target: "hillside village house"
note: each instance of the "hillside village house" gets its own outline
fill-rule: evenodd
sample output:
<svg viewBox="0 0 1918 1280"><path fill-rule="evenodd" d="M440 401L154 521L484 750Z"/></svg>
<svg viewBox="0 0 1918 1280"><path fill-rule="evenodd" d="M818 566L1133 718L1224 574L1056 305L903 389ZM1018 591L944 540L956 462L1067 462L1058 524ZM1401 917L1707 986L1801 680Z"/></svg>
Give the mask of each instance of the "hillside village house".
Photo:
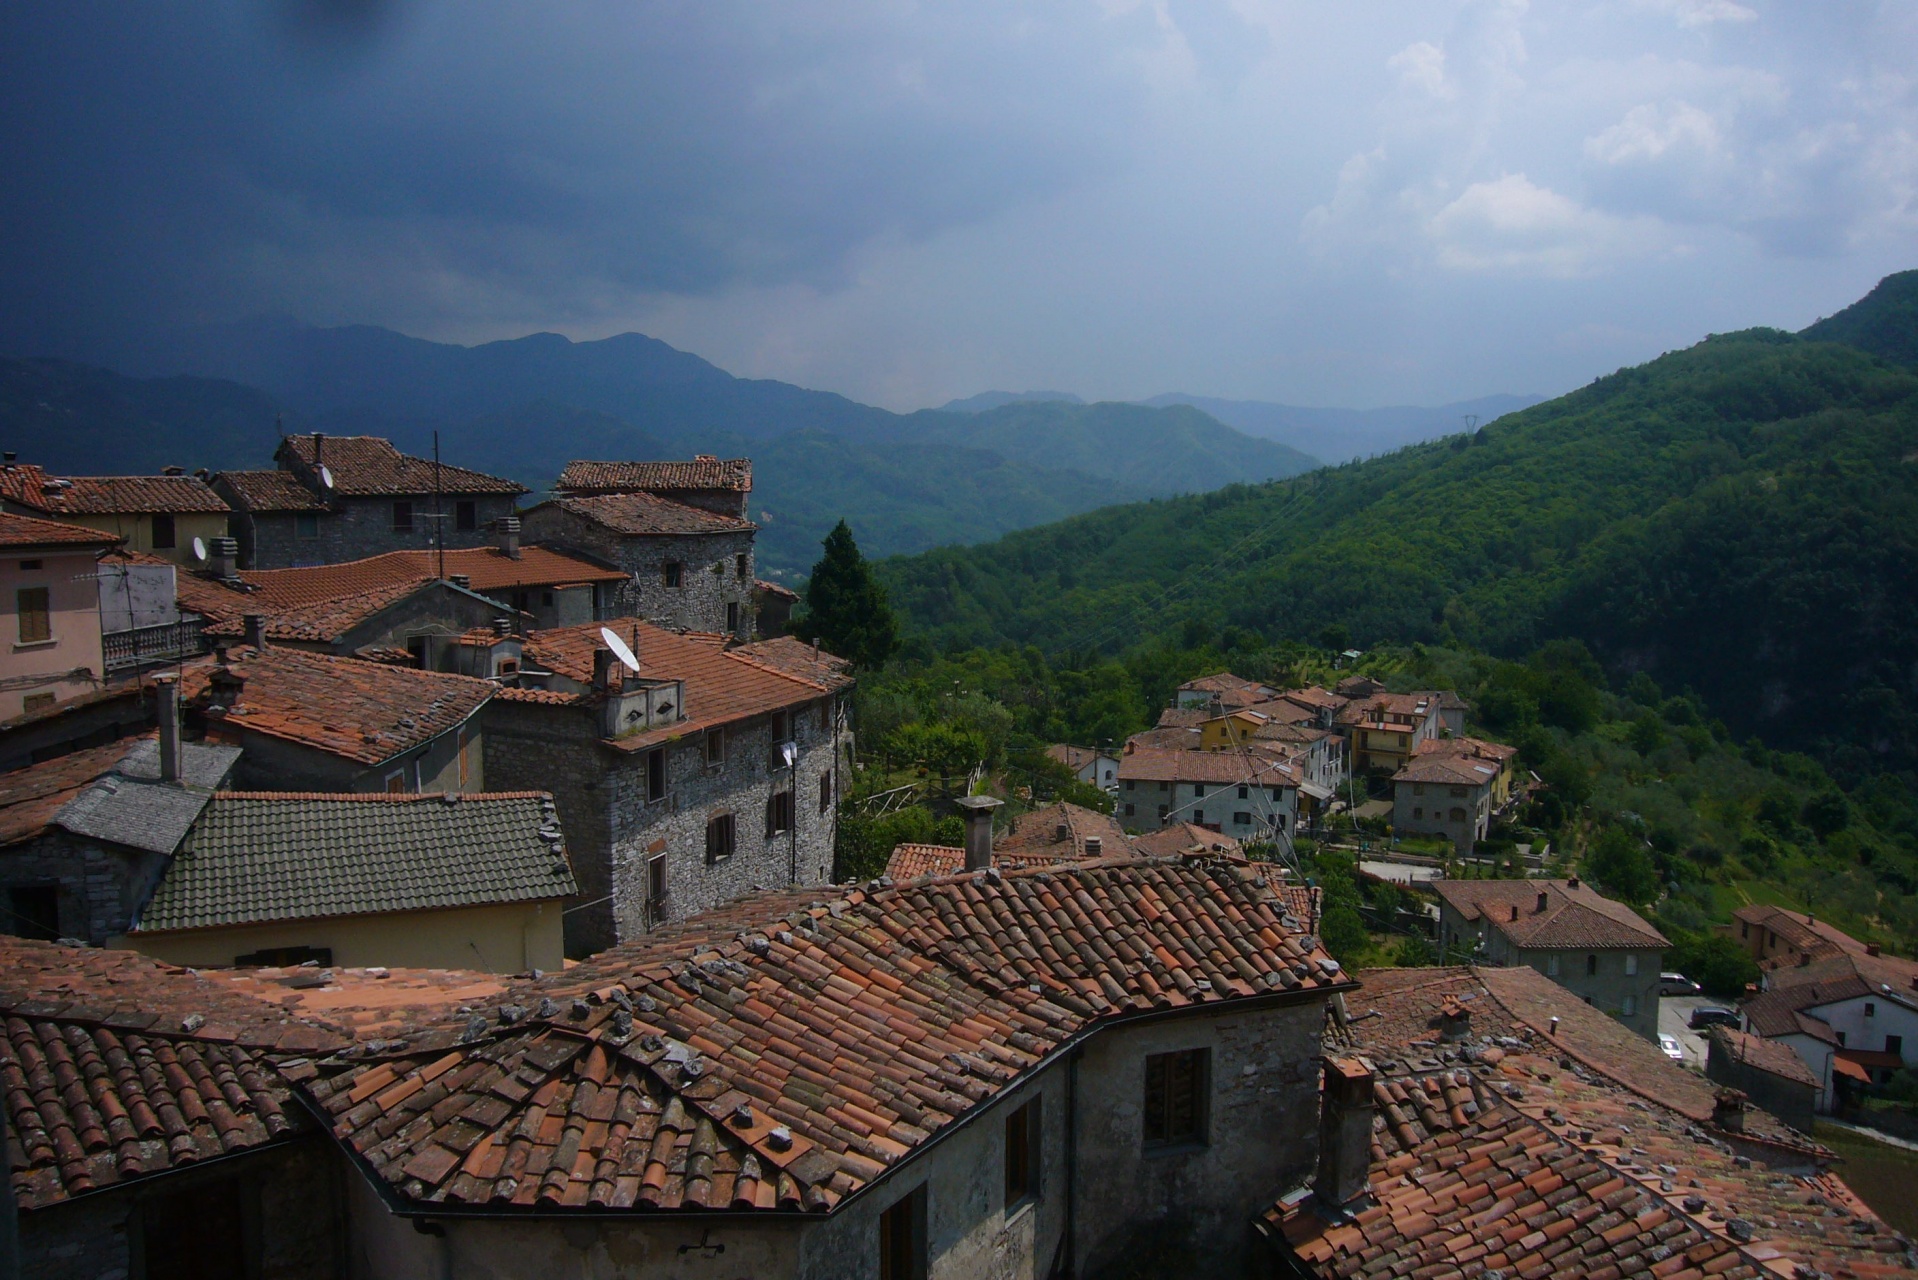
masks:
<svg viewBox="0 0 1918 1280"><path fill-rule="evenodd" d="M1718 1084L1741 1091L1757 1105L1803 1132L1811 1133L1824 1096L1817 1077L1789 1045L1748 1032L1717 1026L1707 1032L1706 1076Z"/></svg>
<svg viewBox="0 0 1918 1280"><path fill-rule="evenodd" d="M180 565L195 564L193 546L227 534L229 508L202 476L188 476L176 467L159 476L52 477L35 466L9 462L0 466L0 510L70 523L111 535L129 551L154 555Z"/></svg>
<svg viewBox="0 0 1918 1280"><path fill-rule="evenodd" d="M1228 673L1218 673L1185 682L1175 691L1173 705L1178 708L1203 711L1214 714L1226 709L1253 705L1269 701L1279 696L1276 689Z"/></svg>
<svg viewBox="0 0 1918 1280"><path fill-rule="evenodd" d="M609 623L637 656L641 670L627 672L592 625L532 632L525 637L517 684L498 691L484 717L488 786L554 792L582 893L567 915L568 954L583 956L758 888L825 884L831 876L840 768L849 767L851 679L843 662L789 637L736 646L715 634L679 634L630 619Z"/></svg>
<svg viewBox="0 0 1918 1280"><path fill-rule="evenodd" d="M1766 972L1763 991L1741 1004L1746 1030L1793 1051L1817 1082L1821 1111L1845 1111L1859 1088L1884 1084L1898 1069L1918 1066L1918 961L1886 956L1861 947L1856 951L1846 949Z"/></svg>
<svg viewBox="0 0 1918 1280"><path fill-rule="evenodd" d="M741 520L745 519L753 484L751 459L720 459L711 455L698 455L690 461L568 462L555 485L556 492L567 496L584 497L647 492L666 500Z"/></svg>
<svg viewBox="0 0 1918 1280"><path fill-rule="evenodd" d="M223 649L214 661L198 663L185 671L181 688L189 721L208 741L244 748L234 775L234 786L254 790L412 794L486 791L481 712L498 687L486 680L269 646Z"/></svg>
<svg viewBox="0 0 1918 1280"><path fill-rule="evenodd" d="M1819 921L1815 915L1755 902L1736 909L1730 924L1715 926L1715 931L1726 935L1748 952L1763 970L1795 968L1813 961L1846 953L1865 954L1869 948L1827 921Z"/></svg>
<svg viewBox="0 0 1918 1280"><path fill-rule="evenodd" d="M1119 758L1116 754L1092 748L1079 747L1065 744L1054 744L1046 748L1046 755L1071 770L1078 781L1110 791L1116 789Z"/></svg>
<svg viewBox="0 0 1918 1280"><path fill-rule="evenodd" d="M1344 737L1339 733L1313 724L1314 717L1287 700L1278 700L1213 716L1199 722L1197 749L1217 752L1258 751L1285 761L1297 772L1301 820L1312 820L1323 814L1346 780Z"/></svg>
<svg viewBox="0 0 1918 1280"><path fill-rule="evenodd" d="M1129 829L1152 831L1173 824L1190 823L1246 841L1289 840L1297 820L1299 777L1292 764L1257 753L1210 753L1201 750L1129 749L1120 764L1117 818Z"/></svg>
<svg viewBox="0 0 1918 1280"><path fill-rule="evenodd" d="M1394 791L1393 828L1398 834L1433 835L1447 838L1460 855L1471 855L1477 842L1486 838L1492 818L1510 801L1516 748L1469 738L1434 738L1421 743L1406 765L1392 775Z"/></svg>
<svg viewBox="0 0 1918 1280"><path fill-rule="evenodd" d="M245 643L257 649L266 643L309 651L401 662L436 670L470 670L471 657L462 653L463 642L477 632L513 632L525 622L511 616L500 602L449 579L398 579L385 586L340 587L327 567L300 571L316 575L313 596L304 595L305 583L274 583L272 588L243 591L187 574L178 580L180 606L208 620L202 632L209 645Z"/></svg>
<svg viewBox="0 0 1918 1280"><path fill-rule="evenodd" d="M275 454L278 471L227 471L212 476L212 487L232 507L241 567L264 569L335 563L395 550L476 547L492 539L495 521L513 515L517 498L529 491L517 482L400 453L389 440L368 436L327 436L318 432L284 437Z"/></svg>
<svg viewBox="0 0 1918 1280"><path fill-rule="evenodd" d="M1406 765L1422 743L1438 737L1443 725L1440 696L1434 693L1396 694L1377 692L1350 703L1337 714L1336 722L1348 737L1348 754L1354 773L1391 775Z"/></svg>
<svg viewBox="0 0 1918 1280"><path fill-rule="evenodd" d="M8 612L0 642L6 645L7 660L0 674L0 721L44 710L102 688L105 670L98 591L93 578L97 553L117 542L115 537L83 526L0 512L0 598Z"/></svg>
<svg viewBox="0 0 1918 1280"><path fill-rule="evenodd" d="M1531 967L1648 1040L1657 1037L1660 964L1668 940L1635 912L1575 879L1442 880L1431 883L1441 899L1438 939L1443 956L1470 956L1476 964Z"/></svg>
<svg viewBox="0 0 1918 1280"><path fill-rule="evenodd" d="M1672 1063L1657 1048L1527 968L1420 968L1364 971L1344 1016L1329 1022L1319 1157L1314 1183L1285 1189L1258 1218L1275 1275L1315 1280L1379 1280L1384 1277L1785 1277L1910 1275L1918 1265L1911 1241L1880 1219L1837 1177L1834 1153L1745 1099Z"/></svg>

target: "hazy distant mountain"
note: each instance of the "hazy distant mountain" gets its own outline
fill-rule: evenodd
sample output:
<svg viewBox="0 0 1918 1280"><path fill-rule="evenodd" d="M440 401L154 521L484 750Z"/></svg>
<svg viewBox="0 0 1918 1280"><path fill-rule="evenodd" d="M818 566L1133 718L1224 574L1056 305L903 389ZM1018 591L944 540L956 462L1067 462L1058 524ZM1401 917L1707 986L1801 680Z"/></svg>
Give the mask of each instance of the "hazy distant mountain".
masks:
<svg viewBox="0 0 1918 1280"><path fill-rule="evenodd" d="M1015 403L1046 402L1058 402L1077 405L1085 403L1081 397L1069 392L1040 390L1020 392L1011 392L994 390L961 399L952 400L939 408L942 412L977 413Z"/></svg>
<svg viewBox="0 0 1918 1280"><path fill-rule="evenodd" d="M1171 392L1143 402L1149 405L1190 405L1243 432L1281 443L1330 463L1391 452L1406 445L1455 434L1541 402L1545 397L1534 395L1494 395L1434 407L1400 406L1363 410L1301 407L1267 402L1233 400Z"/></svg>

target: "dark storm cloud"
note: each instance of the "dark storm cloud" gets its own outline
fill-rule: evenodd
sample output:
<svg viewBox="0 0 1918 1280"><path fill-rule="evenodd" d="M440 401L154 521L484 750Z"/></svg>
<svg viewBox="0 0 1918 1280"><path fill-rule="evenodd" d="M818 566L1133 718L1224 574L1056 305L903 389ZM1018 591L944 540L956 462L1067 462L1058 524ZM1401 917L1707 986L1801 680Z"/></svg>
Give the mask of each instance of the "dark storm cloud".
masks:
<svg viewBox="0 0 1918 1280"><path fill-rule="evenodd" d="M0 290L9 303L0 346L80 346L117 329L275 309L324 318L423 318L438 308L541 307L556 317L593 313L611 295L834 280L850 248L883 234L915 238L1056 190L1109 162L1135 94L1095 47L1076 60L1039 19L987 5L939 16L896 6L664 4L518 7L297 0L272 6L14 5L0 17L0 115L12 122L1 139Z"/></svg>

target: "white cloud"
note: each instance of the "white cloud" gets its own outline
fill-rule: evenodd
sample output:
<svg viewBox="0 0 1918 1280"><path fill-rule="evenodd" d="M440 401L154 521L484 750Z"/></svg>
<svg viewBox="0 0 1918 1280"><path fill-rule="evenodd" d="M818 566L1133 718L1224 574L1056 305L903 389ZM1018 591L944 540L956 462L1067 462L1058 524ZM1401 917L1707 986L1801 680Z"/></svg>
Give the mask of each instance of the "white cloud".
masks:
<svg viewBox="0 0 1918 1280"><path fill-rule="evenodd" d="M1661 161L1670 153L1715 156L1723 144L1719 123L1712 115L1685 101L1660 104L1643 104L1630 110L1622 121L1587 139L1583 148L1586 158L1601 164L1612 165Z"/></svg>
<svg viewBox="0 0 1918 1280"><path fill-rule="evenodd" d="M1494 180L1475 183L1431 218L1428 229L1437 247L1437 261L1442 267L1463 271L1499 271L1560 278L1587 275L1619 259L1638 255L1660 248L1658 227L1646 220L1623 219L1589 209L1555 191L1536 185L1523 174L1509 174Z"/></svg>
<svg viewBox="0 0 1918 1280"><path fill-rule="evenodd" d="M1426 41L1419 41L1405 48L1388 60L1387 66L1399 76L1401 84L1435 98L1449 99L1456 94L1446 78L1446 58L1443 48Z"/></svg>

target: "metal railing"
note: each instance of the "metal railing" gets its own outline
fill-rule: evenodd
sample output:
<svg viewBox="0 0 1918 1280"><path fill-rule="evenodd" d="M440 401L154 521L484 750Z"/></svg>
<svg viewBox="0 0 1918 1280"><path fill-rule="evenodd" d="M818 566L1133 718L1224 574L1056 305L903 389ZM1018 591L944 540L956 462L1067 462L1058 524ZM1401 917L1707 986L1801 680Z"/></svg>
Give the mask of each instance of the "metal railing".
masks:
<svg viewBox="0 0 1918 1280"><path fill-rule="evenodd" d="M196 656L206 651L202 620L195 620L103 633L104 666L109 673L154 663L171 661Z"/></svg>

